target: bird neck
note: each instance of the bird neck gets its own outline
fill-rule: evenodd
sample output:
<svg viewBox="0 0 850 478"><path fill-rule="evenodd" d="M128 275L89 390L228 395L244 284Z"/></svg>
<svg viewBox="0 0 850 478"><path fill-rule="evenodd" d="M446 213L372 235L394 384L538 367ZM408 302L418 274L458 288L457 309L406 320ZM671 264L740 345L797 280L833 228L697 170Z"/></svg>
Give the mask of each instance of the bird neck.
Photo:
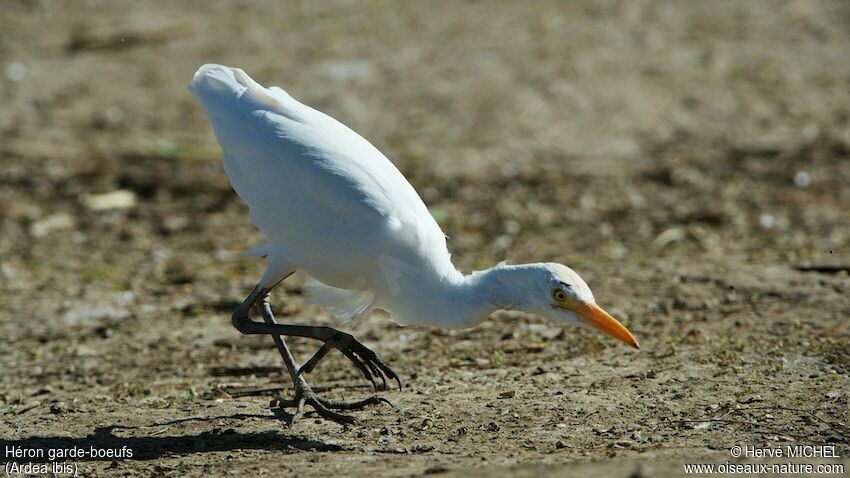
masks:
<svg viewBox="0 0 850 478"><path fill-rule="evenodd" d="M467 275L451 286L453 290L447 295L452 298L452 315L457 327L469 327L477 325L497 310L524 310L528 308L527 303L529 295L525 285L531 282L527 280L527 266L521 265L508 265L500 264L495 267Z"/></svg>
<svg viewBox="0 0 850 478"><path fill-rule="evenodd" d="M394 270L394 274L388 275L378 286L378 307L391 311L394 318L398 323L451 328L463 328L477 325L498 309L514 309L532 311L528 302L531 295L527 289L528 285L533 282L529 277L532 265L508 265L500 264L492 268L464 275L452 267L448 274L405 274L404 268Z"/></svg>

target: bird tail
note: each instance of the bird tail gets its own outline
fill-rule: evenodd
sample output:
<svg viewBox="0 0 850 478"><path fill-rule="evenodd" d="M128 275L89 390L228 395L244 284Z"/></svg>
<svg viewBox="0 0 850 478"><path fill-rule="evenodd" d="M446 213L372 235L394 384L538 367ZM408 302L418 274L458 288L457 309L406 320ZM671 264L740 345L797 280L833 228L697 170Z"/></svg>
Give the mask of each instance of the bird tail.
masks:
<svg viewBox="0 0 850 478"><path fill-rule="evenodd" d="M249 110L262 109L273 110L282 110L280 94L275 94L252 79L244 70L215 64L205 64L200 67L188 85L188 89L197 97L208 111L224 106L230 106L236 103L240 103Z"/></svg>
<svg viewBox="0 0 850 478"><path fill-rule="evenodd" d="M373 308L375 297L373 292L343 289L329 286L309 276L305 282L305 290L308 302L325 308L340 321L345 322L366 316Z"/></svg>
<svg viewBox="0 0 850 478"><path fill-rule="evenodd" d="M299 103L279 88L267 89L255 81L241 69L207 63L199 68L187 86L190 92L199 100L207 114L220 144L227 155L238 158L267 153L266 145L262 141L252 142L245 139L256 137L257 128L267 127L256 112L267 112L291 118L296 118Z"/></svg>

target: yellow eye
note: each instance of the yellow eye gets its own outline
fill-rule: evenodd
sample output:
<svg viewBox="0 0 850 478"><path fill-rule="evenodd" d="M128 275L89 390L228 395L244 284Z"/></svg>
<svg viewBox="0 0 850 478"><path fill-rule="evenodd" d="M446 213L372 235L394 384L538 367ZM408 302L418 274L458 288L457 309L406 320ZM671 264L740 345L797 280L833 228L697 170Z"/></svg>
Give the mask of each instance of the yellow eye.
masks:
<svg viewBox="0 0 850 478"><path fill-rule="evenodd" d="M567 295L563 290L559 289L554 289L552 292L552 296L555 301L559 302L563 302L567 299Z"/></svg>

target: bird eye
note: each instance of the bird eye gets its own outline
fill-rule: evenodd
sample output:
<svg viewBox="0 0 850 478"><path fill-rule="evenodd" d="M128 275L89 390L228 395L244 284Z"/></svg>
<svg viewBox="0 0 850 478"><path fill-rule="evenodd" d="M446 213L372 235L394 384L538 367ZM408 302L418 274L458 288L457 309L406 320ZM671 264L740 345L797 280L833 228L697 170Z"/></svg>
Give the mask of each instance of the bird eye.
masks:
<svg viewBox="0 0 850 478"><path fill-rule="evenodd" d="M552 292L552 296L557 302L561 302L565 301L567 297L565 292L563 290L559 289L554 289Z"/></svg>

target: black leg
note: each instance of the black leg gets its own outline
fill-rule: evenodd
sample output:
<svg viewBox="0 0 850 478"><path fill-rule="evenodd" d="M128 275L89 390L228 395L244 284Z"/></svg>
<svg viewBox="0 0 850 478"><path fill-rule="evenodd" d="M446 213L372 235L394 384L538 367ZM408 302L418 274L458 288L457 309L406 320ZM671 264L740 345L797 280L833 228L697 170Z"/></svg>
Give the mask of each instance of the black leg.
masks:
<svg viewBox="0 0 850 478"><path fill-rule="evenodd" d="M279 351L288 372L293 380L296 380L299 368L292 354L282 336L276 335L271 335ZM261 299L260 308L264 321L269 324L277 324L271 309L268 293L267 292Z"/></svg>
<svg viewBox="0 0 850 478"><path fill-rule="evenodd" d="M319 327L279 324L275 320L268 297L269 289L257 286L240 306L235 311L232 318L234 326L244 334L268 334L272 336L294 385L296 398L289 400L281 399L273 400L270 405L277 408L289 406L296 407L296 412L292 417L292 424L303 414L305 405L310 405L323 418L346 425L355 422L353 417L337 413L331 410L356 410L371 405L386 403L394 406L389 400L375 396L355 402L342 402L318 398L303 377L302 372L309 373L324 356L333 348L339 349L357 366L368 380L375 386L372 373L379 375L386 389L385 374L396 379L401 389L401 384L397 375L370 350L355 340L352 336L328 327ZM302 368L298 366L283 337L285 334L322 340L326 343L319 350ZM257 303L265 323L254 322L249 318L248 311Z"/></svg>
<svg viewBox="0 0 850 478"><path fill-rule="evenodd" d="M280 408L288 404L297 407L296 412L292 417L291 425L303 414L305 405L311 405L321 417L345 425L354 423L353 417L334 412L325 407L323 402L317 397L303 377L299 375L299 369L283 337L273 334L273 338L291 378L292 378L295 390L295 398L290 401L277 400L271 402L271 406ZM267 293L262 296L260 304L261 314L266 324L276 324Z"/></svg>
<svg viewBox="0 0 850 478"><path fill-rule="evenodd" d="M319 340L325 343L316 355L307 362L305 372L311 371L319 360L325 356L331 347L335 348L346 356L377 389L372 375L378 375L386 385L386 378L396 381L400 391L402 386L399 376L371 350L363 345L351 335L326 326L313 326L282 324L267 321L264 323L252 321L247 313L251 307L268 295L269 289L256 287L241 305L234 312L232 319L233 326L242 333L248 335L296 336ZM285 358L285 344L279 344L276 342L285 362L291 359L291 354ZM261 305L261 309L267 308L267 301L265 306Z"/></svg>

